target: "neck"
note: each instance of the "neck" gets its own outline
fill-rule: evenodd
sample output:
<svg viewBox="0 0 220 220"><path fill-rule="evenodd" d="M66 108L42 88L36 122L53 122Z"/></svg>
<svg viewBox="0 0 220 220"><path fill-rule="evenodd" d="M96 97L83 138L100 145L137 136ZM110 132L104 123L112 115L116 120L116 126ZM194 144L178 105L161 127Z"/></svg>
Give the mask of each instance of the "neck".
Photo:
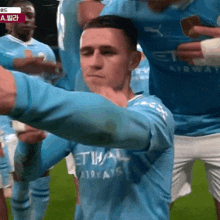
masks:
<svg viewBox="0 0 220 220"><path fill-rule="evenodd" d="M92 91L94 92L101 95L106 98L113 102L115 104L121 107L127 107L127 105L128 101L134 97L135 97L135 95L131 89L130 86L130 77L128 77L124 84L121 88L118 88L116 89L109 86L99 86L94 88L96 89Z"/></svg>
<svg viewBox="0 0 220 220"><path fill-rule="evenodd" d="M20 40L24 42L30 41L32 37L32 35L30 34L26 35L28 34L22 34L18 35L18 34L11 33L11 35Z"/></svg>

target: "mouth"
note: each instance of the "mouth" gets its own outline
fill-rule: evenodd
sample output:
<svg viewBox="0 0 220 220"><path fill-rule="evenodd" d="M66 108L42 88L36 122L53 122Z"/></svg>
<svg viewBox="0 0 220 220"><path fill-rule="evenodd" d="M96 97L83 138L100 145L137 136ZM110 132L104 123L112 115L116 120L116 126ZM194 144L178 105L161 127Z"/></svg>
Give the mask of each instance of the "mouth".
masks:
<svg viewBox="0 0 220 220"><path fill-rule="evenodd" d="M26 26L22 26L21 29L26 30L32 30L36 28L36 26L34 25L24 25Z"/></svg>
<svg viewBox="0 0 220 220"><path fill-rule="evenodd" d="M90 78L91 77L99 78L103 78L105 77L100 75L94 74L90 74L92 75L88 75L86 76Z"/></svg>

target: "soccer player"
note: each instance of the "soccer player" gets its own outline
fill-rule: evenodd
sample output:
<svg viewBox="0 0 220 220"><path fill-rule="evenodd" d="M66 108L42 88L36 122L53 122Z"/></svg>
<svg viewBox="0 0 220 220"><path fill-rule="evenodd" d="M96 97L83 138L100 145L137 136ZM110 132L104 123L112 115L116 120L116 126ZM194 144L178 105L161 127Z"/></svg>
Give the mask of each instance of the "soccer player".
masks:
<svg viewBox="0 0 220 220"><path fill-rule="evenodd" d="M8 6L11 7L21 7L21 12L25 14L25 23L17 23L11 24L7 26L9 34L6 35L0 38L0 42L2 50L3 57L8 54L15 59L26 59L24 58L34 59L37 57L43 57L43 59L52 63L56 63L55 56L52 50L49 46L42 43L38 41L33 38L35 26L35 10L33 5L31 2L24 0L19 0L15 1L9 1ZM48 172L40 178L35 181L31 182L30 185L28 183L17 181L15 174L14 177L15 181L13 185L13 190L11 202L13 214L14 219L30 219L30 212L31 210L32 219L42 219L46 211L47 206L49 202L49 193L50 177ZM4 116L1 116L0 119L4 124L5 138L7 141L5 142L8 148L12 168L12 172L14 172L14 153L17 142L16 136L13 130L10 125L10 119ZM0 60L0 65L9 68L7 64L7 59ZM39 69L38 75L51 79L51 76L46 75ZM32 205L30 210L29 190L31 191L31 195Z"/></svg>
<svg viewBox="0 0 220 220"><path fill-rule="evenodd" d="M121 0L119 1L113 1L104 7L100 4L103 9L98 12L96 7L92 8L91 2L89 7L81 7L89 3L84 3L79 6L80 12L78 15L82 25L88 21L90 16L89 9L101 15L110 14L131 18L138 30L138 40L143 50L149 61L150 67L149 88L150 94L158 96L174 115L176 124L175 137L175 154L172 193L172 201L191 193L191 173L193 164L195 159L199 158L205 162L205 165L209 187L209 191L215 200L218 218L220 219L220 152L219 148L220 134L220 125L219 121L220 107L219 96L220 92L219 82L220 78L219 73L220 54L219 45L220 30L219 26L220 22L220 5L218 0L153 0L145 1ZM98 5L97 0L94 4Z"/></svg>
<svg viewBox="0 0 220 220"><path fill-rule="evenodd" d="M0 82L0 114L8 114L13 118L40 129L47 130L55 135L50 134L43 143L42 152L39 145L34 145L41 139L45 138L44 133L37 131L24 132L18 136L21 141L31 143L32 147L20 144L17 149L16 160L16 169L22 173L22 180L31 180L35 178L54 164L72 152L76 163L76 170L79 181L81 205L85 219L141 219L145 218L152 219L169 219L169 210L173 160L173 149L172 145L174 128L172 115L159 99L153 96L144 97L133 93L130 86L131 71L138 66L140 59L140 53L136 50L137 42L137 32L130 20L114 16L105 16L94 20L86 26L81 38L80 50L81 64L83 76L88 86L93 93L79 92L71 92L60 89L28 76L12 71L13 75L1 67ZM26 133L29 137L25 139Z"/></svg>

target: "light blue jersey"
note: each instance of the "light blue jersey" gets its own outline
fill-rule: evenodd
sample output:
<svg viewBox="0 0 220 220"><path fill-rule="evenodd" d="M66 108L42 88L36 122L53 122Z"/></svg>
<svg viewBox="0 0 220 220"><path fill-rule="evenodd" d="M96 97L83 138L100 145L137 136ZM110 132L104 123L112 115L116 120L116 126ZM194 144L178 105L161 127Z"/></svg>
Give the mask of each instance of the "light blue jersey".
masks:
<svg viewBox="0 0 220 220"><path fill-rule="evenodd" d="M138 30L139 42L150 63L150 80L149 78L150 93L160 98L163 102L171 111L174 115L176 126L175 134L179 135L194 136L206 135L216 133L220 133L220 89L219 85L220 77L220 67L208 66L191 66L186 63L179 60L175 54L178 44L201 40L207 38L203 36L195 40L188 37L184 34L181 25L181 20L187 17L197 15L204 26L215 27L220 27L220 0L191 0L177 7L172 6L162 13L155 13L149 10L143 1L136 0L121 0L119 1L113 1L104 8L100 15L112 14L130 18L134 23Z"/></svg>
<svg viewBox="0 0 220 220"><path fill-rule="evenodd" d="M74 90L76 77L77 72L80 70L79 47L79 41L82 31L82 29L78 26L77 21L77 4L82 0L61 0L57 12L57 20L58 38L59 54L61 59L63 70L66 74L65 77L56 84L57 87L61 87L71 91Z"/></svg>
<svg viewBox="0 0 220 220"><path fill-rule="evenodd" d="M82 92L69 92L52 86L36 79L14 72L17 88L17 97L15 107L10 113L11 117L33 126L53 133L61 137L51 135L43 142L42 153L39 146L32 147L20 144L15 157L17 168L26 180L31 180L38 177L50 167L72 152L76 163L76 171L80 186L79 190L84 220L111 219L119 219L123 220L134 219L161 219L168 220L173 166L173 142L174 122L171 114L158 98L151 96L136 95L128 104L127 108L117 106L110 101L97 94ZM30 152L32 152L30 166L24 167Z"/></svg>
<svg viewBox="0 0 220 220"><path fill-rule="evenodd" d="M6 58L8 54L14 58L24 58L28 56L38 57L40 56L45 58L45 60L50 61L55 63L56 59L54 54L52 50L49 46L38 41L32 38L30 41L26 42L21 41L20 39L16 38L13 36L8 34L2 37L0 37L0 52L4 53ZM8 67L8 59L2 59L1 61L0 59L0 65L8 69L12 69Z"/></svg>

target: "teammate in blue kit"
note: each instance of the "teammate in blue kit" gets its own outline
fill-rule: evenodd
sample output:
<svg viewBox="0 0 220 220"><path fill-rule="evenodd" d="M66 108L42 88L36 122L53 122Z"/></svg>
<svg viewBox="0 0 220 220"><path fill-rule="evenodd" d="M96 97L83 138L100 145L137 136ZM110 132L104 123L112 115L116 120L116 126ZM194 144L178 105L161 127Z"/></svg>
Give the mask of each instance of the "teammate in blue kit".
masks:
<svg viewBox="0 0 220 220"><path fill-rule="evenodd" d="M43 142L42 151L38 141L45 138L44 132L31 129L18 135L21 141L15 154L16 168L21 173L20 178L24 180L33 180L50 167L72 152L76 163L76 171L79 182L80 198L84 219L141 219L145 218L152 219L169 219L169 210L173 160L173 146L172 146L174 127L172 115L159 99L154 96L145 97L140 94L134 94L130 87L131 71L137 67L140 61L140 53L136 50L137 40L137 32L130 20L114 16L106 16L97 19L88 24L85 28L81 38L80 47L81 66L84 79L90 89L94 93L78 92L70 92L52 86L43 82L15 72L11 73L1 67L0 82L5 82L0 84L0 114L8 114L13 118L40 129L47 130L55 135L50 134ZM31 145L21 144L26 141Z"/></svg>
<svg viewBox="0 0 220 220"><path fill-rule="evenodd" d="M8 34L0 38L1 52L3 59L0 60L0 65L9 69L11 69L8 63L7 55L10 55L13 59L26 59L24 58L34 59L37 57L42 57L47 62L56 63L55 56L52 50L49 46L38 41L33 38L35 26L35 10L33 5L31 2L24 0L18 0L16 1L9 1L8 6L12 7L20 7L23 14L25 14L25 22L21 23L7 24ZM42 219L46 211L47 206L49 202L49 189L50 181L49 172L40 178L30 183L21 182L17 181L16 176L14 176L15 181L13 185L13 190L11 202L13 215L13 220L20 219L30 219L30 210L33 220ZM13 129L10 124L11 120L5 116L0 116L0 128L4 131L5 147L9 153L11 166L10 172L14 172L14 153L17 143L17 138ZM49 80L52 78L50 74L43 73L39 67L37 75ZM31 194L32 205L30 208L29 191Z"/></svg>
<svg viewBox="0 0 220 220"><path fill-rule="evenodd" d="M81 7L87 3L85 2L79 6L78 20L83 22L82 26L89 20L90 14L88 10L94 11L92 18L94 17L94 13L102 15L110 14L123 16L131 19L135 25L138 31L138 40L150 64L150 69L149 86L150 94L158 96L174 115L176 125L174 147L175 145L175 154L172 193L172 201L191 193L191 173L193 164L195 159L199 158L205 162L205 165L210 192L215 200L218 218L220 219L220 153L219 149L220 133L220 104L219 100L220 60L220 2L216 0L151 0L147 1L143 0L125 0L113 1L97 12L97 7Z"/></svg>

